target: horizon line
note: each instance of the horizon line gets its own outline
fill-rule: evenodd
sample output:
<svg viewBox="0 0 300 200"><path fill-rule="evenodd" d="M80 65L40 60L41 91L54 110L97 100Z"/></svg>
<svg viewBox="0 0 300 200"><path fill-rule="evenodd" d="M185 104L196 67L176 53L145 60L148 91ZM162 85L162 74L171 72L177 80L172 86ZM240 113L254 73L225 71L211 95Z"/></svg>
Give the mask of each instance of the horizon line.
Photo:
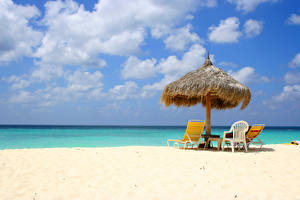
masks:
<svg viewBox="0 0 300 200"><path fill-rule="evenodd" d="M188 126L186 124L180 125L125 125L109 124L105 125L97 124L59 124L0 124L0 127L9 126L52 126L71 127L110 127L108 126L115 127L155 127L184 127ZM276 127L289 127L300 128L300 125L267 125L269 126L265 126L265 128L271 127L275 128ZM229 127L232 125L212 125L212 127Z"/></svg>

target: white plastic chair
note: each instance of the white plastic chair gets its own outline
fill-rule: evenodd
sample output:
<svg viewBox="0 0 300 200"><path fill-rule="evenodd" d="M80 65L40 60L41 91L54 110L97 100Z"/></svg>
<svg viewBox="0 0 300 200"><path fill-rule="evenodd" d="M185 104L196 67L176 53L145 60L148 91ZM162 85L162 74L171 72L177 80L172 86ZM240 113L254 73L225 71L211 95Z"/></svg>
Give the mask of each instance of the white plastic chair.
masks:
<svg viewBox="0 0 300 200"><path fill-rule="evenodd" d="M224 150L224 146L226 142L230 142L231 144L232 152L234 152L234 145L237 144L238 144L238 148L240 151L240 143L243 143L244 147L247 153L248 150L246 141L246 137L245 135L249 128L249 126L247 122L245 121L236 121L231 127L230 131L225 131L224 133L222 147L223 152ZM231 138L226 138L226 134L231 132L233 133L233 137Z"/></svg>

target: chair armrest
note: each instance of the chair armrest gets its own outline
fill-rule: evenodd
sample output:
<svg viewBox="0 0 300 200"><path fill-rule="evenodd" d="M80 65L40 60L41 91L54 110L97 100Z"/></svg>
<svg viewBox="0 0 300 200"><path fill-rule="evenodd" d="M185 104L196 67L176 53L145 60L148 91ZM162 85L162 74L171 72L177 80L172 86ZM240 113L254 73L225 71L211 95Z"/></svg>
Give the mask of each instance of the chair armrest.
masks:
<svg viewBox="0 0 300 200"><path fill-rule="evenodd" d="M168 139L168 141L172 141L177 142L182 141L178 139Z"/></svg>
<svg viewBox="0 0 300 200"><path fill-rule="evenodd" d="M229 133L231 133L231 131L224 131L223 138L226 138L226 134Z"/></svg>

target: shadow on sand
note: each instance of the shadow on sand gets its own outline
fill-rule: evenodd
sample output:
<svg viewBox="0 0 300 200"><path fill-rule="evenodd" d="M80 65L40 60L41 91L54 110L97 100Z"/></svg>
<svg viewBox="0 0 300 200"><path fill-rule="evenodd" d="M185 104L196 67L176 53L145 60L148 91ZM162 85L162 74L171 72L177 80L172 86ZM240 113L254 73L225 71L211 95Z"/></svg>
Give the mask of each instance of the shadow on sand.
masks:
<svg viewBox="0 0 300 200"><path fill-rule="evenodd" d="M250 147L249 149L248 147L248 152L246 152L242 147L239 151L237 148L235 148L234 153L236 152L251 153L255 153L268 152L272 152L276 151L272 148L268 147L256 148L258 147ZM226 152L232 153L232 151L231 147L229 148L230 147L225 147L224 150L225 151L219 150L215 147L210 148L206 149L202 148L179 148L185 150L202 151L220 152Z"/></svg>

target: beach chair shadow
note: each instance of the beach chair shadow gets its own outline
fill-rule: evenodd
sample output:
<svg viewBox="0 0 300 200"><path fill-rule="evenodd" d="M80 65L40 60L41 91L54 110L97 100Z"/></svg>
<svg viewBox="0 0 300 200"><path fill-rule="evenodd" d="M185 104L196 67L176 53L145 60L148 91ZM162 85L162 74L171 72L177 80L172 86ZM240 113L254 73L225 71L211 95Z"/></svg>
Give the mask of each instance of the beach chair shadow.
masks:
<svg viewBox="0 0 300 200"><path fill-rule="evenodd" d="M259 153L262 152L272 152L276 151L272 148L268 147L262 147L258 148L253 148L247 149L251 152Z"/></svg>
<svg viewBox="0 0 300 200"><path fill-rule="evenodd" d="M234 152L248 153L256 153L254 154L259 153L268 152L272 152L276 151L272 148L270 147L266 147L258 148L257 147L253 148L248 149L248 151L247 152L243 149L237 150ZM232 150L230 148L226 148L222 151L225 152L232 153Z"/></svg>

